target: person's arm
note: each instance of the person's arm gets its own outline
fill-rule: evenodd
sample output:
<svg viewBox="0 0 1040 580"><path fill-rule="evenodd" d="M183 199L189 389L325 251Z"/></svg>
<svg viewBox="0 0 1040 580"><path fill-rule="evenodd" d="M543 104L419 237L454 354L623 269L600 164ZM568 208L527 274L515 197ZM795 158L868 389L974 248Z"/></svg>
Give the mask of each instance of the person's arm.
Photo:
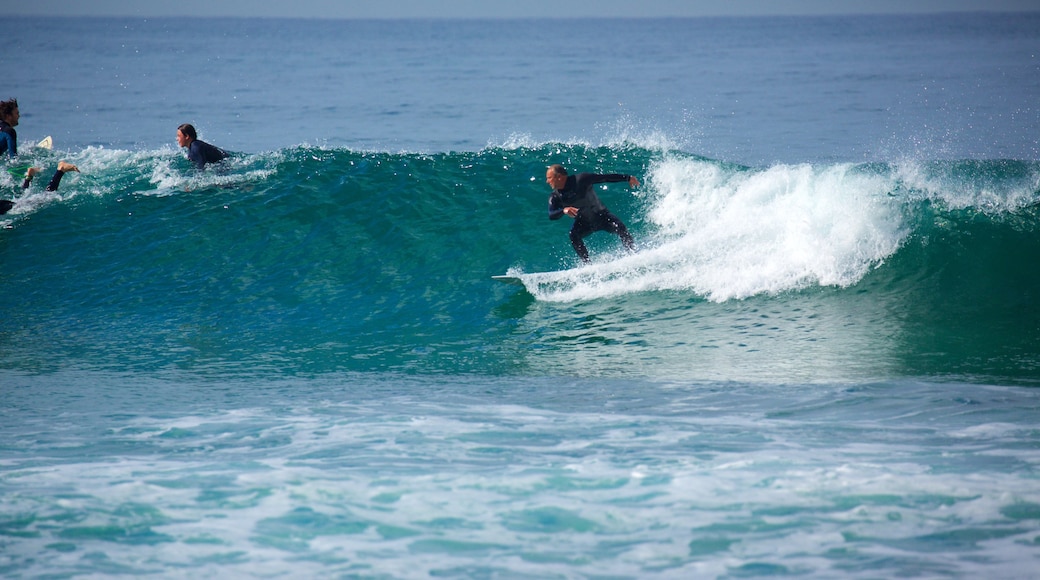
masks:
<svg viewBox="0 0 1040 580"><path fill-rule="evenodd" d="M0 131L0 143L6 143L6 149L11 159L17 156L17 139L6 131Z"/></svg>
<svg viewBox="0 0 1040 580"><path fill-rule="evenodd" d="M548 216L550 220L559 220L564 214L564 209L561 204L559 194L553 193L549 199Z"/></svg>
<svg viewBox="0 0 1040 580"><path fill-rule="evenodd" d="M604 183L621 182L625 181L629 182L630 187L638 187L640 184L639 180L633 176L625 174L583 174L588 184Z"/></svg>
<svg viewBox="0 0 1040 580"><path fill-rule="evenodd" d="M195 140L188 147L187 155L189 160L193 162L198 170L202 170L205 168L206 160L199 141Z"/></svg>

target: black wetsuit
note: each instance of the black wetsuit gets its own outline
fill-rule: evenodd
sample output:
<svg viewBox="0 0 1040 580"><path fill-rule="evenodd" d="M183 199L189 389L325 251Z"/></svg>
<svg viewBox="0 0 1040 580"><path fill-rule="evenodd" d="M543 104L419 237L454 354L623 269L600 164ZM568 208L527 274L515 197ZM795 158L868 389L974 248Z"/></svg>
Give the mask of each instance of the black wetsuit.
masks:
<svg viewBox="0 0 1040 580"><path fill-rule="evenodd" d="M194 163L199 170L203 169L207 163L216 163L228 157L227 153L219 148L212 145L196 139L191 142L187 147L188 151L187 153L188 159Z"/></svg>
<svg viewBox="0 0 1040 580"><path fill-rule="evenodd" d="M5 121L0 120L0 156L6 151L12 159L17 155L17 134L15 130L10 124Z"/></svg>
<svg viewBox="0 0 1040 580"><path fill-rule="evenodd" d="M589 253L582 239L596 231L607 231L619 236L628 250L634 250L634 242L623 222L609 211L592 190L592 186L598 183L619 182L628 182L632 176L620 174L604 174L580 173L568 177L565 185L562 189L554 190L550 196L548 211L550 220L560 219L564 214L564 207L576 207L579 211L570 230L570 239L573 247L583 262L589 262Z"/></svg>
<svg viewBox="0 0 1040 580"><path fill-rule="evenodd" d="M17 153L17 134L14 128L5 121L0 120L0 155L6 152L12 159ZM12 208L14 204L11 200L0 199L0 215L4 214Z"/></svg>

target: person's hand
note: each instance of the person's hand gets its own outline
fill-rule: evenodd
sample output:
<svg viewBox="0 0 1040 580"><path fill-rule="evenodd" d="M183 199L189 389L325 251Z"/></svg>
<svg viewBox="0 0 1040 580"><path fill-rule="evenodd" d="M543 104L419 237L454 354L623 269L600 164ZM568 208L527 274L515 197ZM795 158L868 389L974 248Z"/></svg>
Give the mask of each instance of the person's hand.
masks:
<svg viewBox="0 0 1040 580"><path fill-rule="evenodd" d="M630 186L634 188L639 186L640 184L639 180L635 177L634 176L630 176L629 182Z"/></svg>
<svg viewBox="0 0 1040 580"><path fill-rule="evenodd" d="M576 218L579 212L578 208L574 207L565 207L563 211L567 215L572 218Z"/></svg>
<svg viewBox="0 0 1040 580"><path fill-rule="evenodd" d="M76 165L62 161L58 165L58 170L64 172L78 172L80 171Z"/></svg>

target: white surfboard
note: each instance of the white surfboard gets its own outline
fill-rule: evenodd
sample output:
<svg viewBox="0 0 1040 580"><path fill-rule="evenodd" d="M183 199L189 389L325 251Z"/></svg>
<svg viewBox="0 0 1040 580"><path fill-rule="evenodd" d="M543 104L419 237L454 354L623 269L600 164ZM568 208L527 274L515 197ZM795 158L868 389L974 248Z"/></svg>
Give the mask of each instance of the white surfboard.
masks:
<svg viewBox="0 0 1040 580"><path fill-rule="evenodd" d="M47 136L36 145L36 147L51 150L53 144L51 136Z"/></svg>

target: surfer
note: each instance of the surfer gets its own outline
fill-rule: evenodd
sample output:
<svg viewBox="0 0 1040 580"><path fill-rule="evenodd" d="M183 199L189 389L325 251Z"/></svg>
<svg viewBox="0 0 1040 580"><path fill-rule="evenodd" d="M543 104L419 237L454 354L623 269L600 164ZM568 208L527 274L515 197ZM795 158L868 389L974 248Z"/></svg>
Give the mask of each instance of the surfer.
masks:
<svg viewBox="0 0 1040 580"><path fill-rule="evenodd" d="M204 169L207 163L216 163L228 157L227 153L221 149L205 142L198 140L196 131L193 125L185 123L179 126L177 130L177 141L180 147L184 147L188 149L187 155L189 160L193 162L199 170Z"/></svg>
<svg viewBox="0 0 1040 580"><path fill-rule="evenodd" d="M0 156L6 151L11 159L17 155L17 133L14 128L19 123L20 113L16 99L9 100L0 102ZM71 171L79 172L78 168L74 165L61 160L46 189L48 191L56 191L64 174ZM43 170L38 167L27 167L22 186L23 190L28 188L36 175ZM0 200L0 215L7 213L14 206L14 202L10 200Z"/></svg>
<svg viewBox="0 0 1040 580"><path fill-rule="evenodd" d="M549 167L546 174L546 182L554 190L549 198L548 215L551 220L558 220L565 214L575 219L569 234L574 249L583 262L589 263L589 252L582 239L597 231L607 231L619 236L627 250L634 251L634 242L623 222L609 211L599 199L592 189L595 184L627 181L631 187L638 187L641 183L634 176L619 174L604 174L582 173L570 176L562 165L556 164Z"/></svg>
<svg viewBox="0 0 1040 580"><path fill-rule="evenodd" d="M14 127L18 125L20 114L16 98L4 101L0 102L0 156L6 151L11 159L17 155L17 134Z"/></svg>

